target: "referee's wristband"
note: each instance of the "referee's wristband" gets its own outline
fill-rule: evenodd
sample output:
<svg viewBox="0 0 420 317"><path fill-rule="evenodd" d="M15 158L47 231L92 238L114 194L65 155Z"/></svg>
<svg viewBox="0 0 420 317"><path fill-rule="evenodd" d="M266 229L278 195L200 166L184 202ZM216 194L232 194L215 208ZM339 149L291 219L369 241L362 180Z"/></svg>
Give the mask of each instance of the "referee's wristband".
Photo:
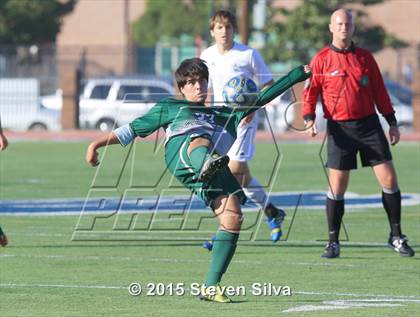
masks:
<svg viewBox="0 0 420 317"><path fill-rule="evenodd" d="M315 114L307 114L303 116L304 123L305 122L310 121L314 121L315 119Z"/></svg>
<svg viewBox="0 0 420 317"><path fill-rule="evenodd" d="M309 122L313 122L315 120L304 120L304 127L307 128L309 123Z"/></svg>
<svg viewBox="0 0 420 317"><path fill-rule="evenodd" d="M390 126L397 126L397 120L395 116L395 113L391 113L391 114L384 115L384 117L389 125Z"/></svg>

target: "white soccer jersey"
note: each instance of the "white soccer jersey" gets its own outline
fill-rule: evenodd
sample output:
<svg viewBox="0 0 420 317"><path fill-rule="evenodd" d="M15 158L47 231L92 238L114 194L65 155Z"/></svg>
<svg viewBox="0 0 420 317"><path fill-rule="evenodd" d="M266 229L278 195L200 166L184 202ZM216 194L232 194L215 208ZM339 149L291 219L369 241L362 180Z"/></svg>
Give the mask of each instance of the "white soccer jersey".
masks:
<svg viewBox="0 0 420 317"><path fill-rule="evenodd" d="M217 105L223 103L222 91L226 82L233 77L239 75L243 75L253 79L261 87L268 82L273 79L272 75L258 51L245 45L234 42L233 48L224 54L220 54L215 44L202 52L201 57L206 62L209 69L209 88L211 88L213 92L213 96L212 101Z"/></svg>
<svg viewBox="0 0 420 317"><path fill-rule="evenodd" d="M273 79L272 75L258 51L245 45L234 42L233 48L224 54L219 53L216 44L203 51L200 57L206 62L209 69L209 87L213 92L212 101L215 106L224 104L222 95L224 84L234 76L243 75L252 79L257 82L260 88ZM244 162L252 159L254 154L255 148L253 143L256 133L258 122L257 112L252 120L249 124L237 127L237 138L230 149L228 154L231 160Z"/></svg>

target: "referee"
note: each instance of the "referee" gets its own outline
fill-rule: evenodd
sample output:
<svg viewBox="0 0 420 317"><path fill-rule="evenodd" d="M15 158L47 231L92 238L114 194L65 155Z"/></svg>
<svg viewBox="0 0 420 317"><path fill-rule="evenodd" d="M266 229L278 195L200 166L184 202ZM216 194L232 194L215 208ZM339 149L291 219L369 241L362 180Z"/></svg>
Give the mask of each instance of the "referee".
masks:
<svg viewBox="0 0 420 317"><path fill-rule="evenodd" d="M332 14L329 27L332 37L332 43L318 52L310 63L313 75L306 83L303 93L303 117L308 133L314 136L318 133L315 123L315 110L318 97L321 97L324 115L327 120L327 139L329 178L329 190L326 203L326 211L329 233L329 241L321 257L330 258L340 257L339 232L344 212L344 195L347 189L351 170L357 168L357 153L359 152L363 166L371 166L382 189L382 201L388 217L390 228L388 246L401 255L409 257L414 256L414 251L407 243L407 237L401 232L401 196L389 146L375 110L375 105L389 124L389 134L391 146L398 143L400 135L395 115L379 69L371 53L356 46L352 41L354 26L351 11L340 9Z"/></svg>

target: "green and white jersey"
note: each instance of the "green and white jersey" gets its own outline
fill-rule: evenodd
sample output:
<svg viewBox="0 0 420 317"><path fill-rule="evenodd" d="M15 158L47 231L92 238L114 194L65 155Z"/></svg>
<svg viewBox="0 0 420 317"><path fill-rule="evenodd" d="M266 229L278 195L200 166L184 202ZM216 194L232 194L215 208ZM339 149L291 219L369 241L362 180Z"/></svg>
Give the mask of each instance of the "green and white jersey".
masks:
<svg viewBox="0 0 420 317"><path fill-rule="evenodd" d="M228 150L236 138L236 128L244 116L244 112L239 112L227 107L221 107L215 108L211 107L207 107L203 104L190 102L185 100L178 100L171 97L159 102L147 113L142 117L136 119L129 125L135 136L146 137L158 129L163 128L166 134L166 139L165 143L169 142L173 137L181 135L189 135L193 137L206 135L211 139L218 154L226 154Z"/></svg>
<svg viewBox="0 0 420 317"><path fill-rule="evenodd" d="M136 136L145 137L151 134L160 128L164 128L166 132L166 143L170 141L173 137L181 135L198 136L206 136L210 137L216 151L221 155L226 154L236 138L236 131L237 127L243 118L266 104L281 94L296 83L304 80L311 75L304 72L303 66L293 69L290 73L276 81L272 86L260 93L255 105L245 110L243 108L239 110L226 107L207 107L203 104L190 102L186 100L181 100L169 98L159 102L143 116L136 119L128 125L118 128L114 132L123 146L129 145Z"/></svg>

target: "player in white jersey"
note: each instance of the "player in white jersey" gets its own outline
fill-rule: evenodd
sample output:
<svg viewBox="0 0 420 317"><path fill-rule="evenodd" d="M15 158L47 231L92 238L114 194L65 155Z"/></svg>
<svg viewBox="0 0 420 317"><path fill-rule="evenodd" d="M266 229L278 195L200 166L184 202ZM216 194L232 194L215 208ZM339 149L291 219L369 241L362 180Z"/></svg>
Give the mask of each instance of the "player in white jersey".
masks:
<svg viewBox="0 0 420 317"><path fill-rule="evenodd" d="M234 42L234 35L236 28L236 18L228 11L220 10L215 13L210 20L210 32L216 43L202 52L201 57L206 62L209 69L209 100L215 106L224 104L222 94L225 83L234 76L241 75L254 79L262 89L269 87L274 82L272 75L258 51L245 45ZM271 232L271 238L274 243L281 237L281 224L285 216L285 212L275 207L269 200L264 189L257 179L251 175L247 162L253 158L255 148L254 143L258 122L258 117L255 113L245 118L237 130L237 137L228 154L230 159L229 168L236 177L243 188L246 195L264 211L267 217L267 222ZM208 249L212 249L212 244L210 240L202 245Z"/></svg>

